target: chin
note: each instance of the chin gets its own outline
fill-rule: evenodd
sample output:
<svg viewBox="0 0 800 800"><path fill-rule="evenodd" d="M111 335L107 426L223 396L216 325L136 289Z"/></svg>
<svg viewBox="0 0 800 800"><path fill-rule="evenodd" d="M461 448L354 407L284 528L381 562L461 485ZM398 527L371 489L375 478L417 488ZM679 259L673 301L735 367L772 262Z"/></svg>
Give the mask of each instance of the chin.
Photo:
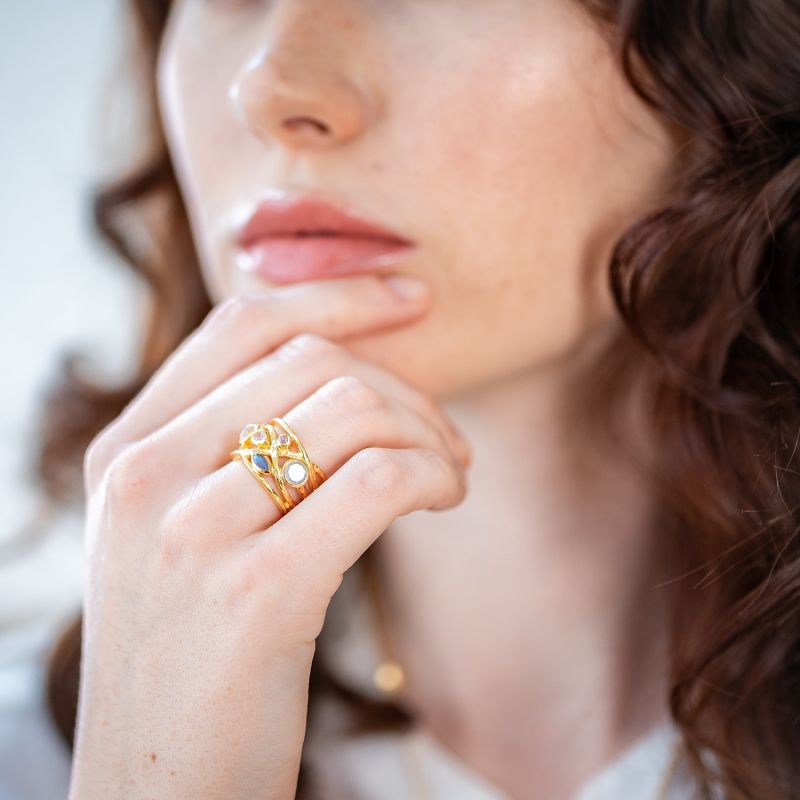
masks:
<svg viewBox="0 0 800 800"><path fill-rule="evenodd" d="M482 383L482 376L471 373L480 365L460 348L452 349L456 343L444 337L421 335L422 321L416 325L412 323L393 329L351 337L341 340L341 344L357 357L383 368L437 401L443 401L475 388Z"/></svg>
<svg viewBox="0 0 800 800"><path fill-rule="evenodd" d="M397 328L371 331L341 339L340 344L357 357L382 368L425 391L430 391L426 375L432 368L431 360L436 355L424 346L426 339L420 332L422 326L420 321L415 323L407 323Z"/></svg>

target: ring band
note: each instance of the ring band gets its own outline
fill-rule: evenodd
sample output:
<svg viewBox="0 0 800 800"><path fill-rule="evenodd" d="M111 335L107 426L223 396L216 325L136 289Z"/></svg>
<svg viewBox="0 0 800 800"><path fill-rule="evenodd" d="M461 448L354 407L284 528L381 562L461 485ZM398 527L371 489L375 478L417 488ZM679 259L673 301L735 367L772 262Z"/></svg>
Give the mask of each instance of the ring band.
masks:
<svg viewBox="0 0 800 800"><path fill-rule="evenodd" d="M239 447L230 453L232 460L240 460L275 502L282 514L286 513L299 502L290 492L290 488L295 488L302 500L328 478L323 470L309 458L305 448L294 430L280 417L274 417L264 425L252 423L245 425L240 434Z"/></svg>

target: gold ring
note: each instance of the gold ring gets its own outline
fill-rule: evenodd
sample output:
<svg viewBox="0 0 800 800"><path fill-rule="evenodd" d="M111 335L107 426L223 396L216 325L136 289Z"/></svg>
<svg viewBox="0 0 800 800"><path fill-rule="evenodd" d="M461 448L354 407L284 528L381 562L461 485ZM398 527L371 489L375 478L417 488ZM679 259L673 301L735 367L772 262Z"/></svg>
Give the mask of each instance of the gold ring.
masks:
<svg viewBox="0 0 800 800"><path fill-rule="evenodd" d="M294 430L280 417L274 417L265 424L248 423L240 432L239 447L229 453L233 460L239 459L267 492L284 515L299 502L289 490L294 488L302 500L328 478L323 470L309 458L305 448Z"/></svg>

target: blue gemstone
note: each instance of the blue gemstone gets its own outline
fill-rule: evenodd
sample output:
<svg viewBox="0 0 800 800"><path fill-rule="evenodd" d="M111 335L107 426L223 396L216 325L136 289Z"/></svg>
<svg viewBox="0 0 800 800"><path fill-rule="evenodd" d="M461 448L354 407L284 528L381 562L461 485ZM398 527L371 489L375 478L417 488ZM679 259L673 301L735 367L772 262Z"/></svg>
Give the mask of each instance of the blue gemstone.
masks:
<svg viewBox="0 0 800 800"><path fill-rule="evenodd" d="M269 462L265 456L261 454L256 454L252 456L252 461L257 468L263 472L269 472L270 470Z"/></svg>

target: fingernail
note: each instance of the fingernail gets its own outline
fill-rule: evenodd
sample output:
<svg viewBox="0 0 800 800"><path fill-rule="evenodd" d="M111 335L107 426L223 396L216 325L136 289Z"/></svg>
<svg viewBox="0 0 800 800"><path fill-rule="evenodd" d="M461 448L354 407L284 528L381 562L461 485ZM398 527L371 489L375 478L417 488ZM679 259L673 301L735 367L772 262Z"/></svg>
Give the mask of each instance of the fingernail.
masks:
<svg viewBox="0 0 800 800"><path fill-rule="evenodd" d="M429 293L429 289L426 283L418 278L405 275L389 275L383 277L383 281L397 296L406 301L418 301L424 299Z"/></svg>

